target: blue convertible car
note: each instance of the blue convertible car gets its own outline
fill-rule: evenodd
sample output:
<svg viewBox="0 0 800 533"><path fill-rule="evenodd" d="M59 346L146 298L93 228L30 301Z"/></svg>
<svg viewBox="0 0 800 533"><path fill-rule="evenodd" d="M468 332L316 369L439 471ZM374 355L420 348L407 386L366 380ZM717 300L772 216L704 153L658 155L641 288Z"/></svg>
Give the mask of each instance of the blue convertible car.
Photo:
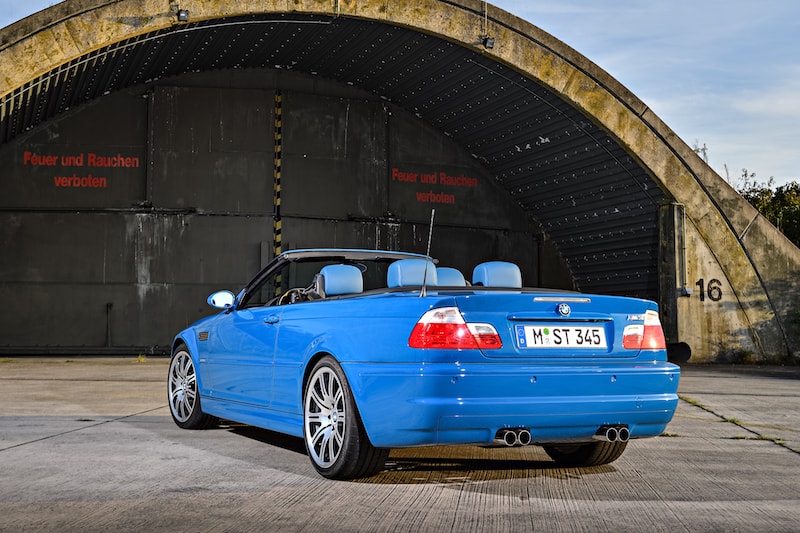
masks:
<svg viewBox="0 0 800 533"><path fill-rule="evenodd" d="M223 418L303 438L314 468L326 478L343 479L370 476L381 469L392 447L457 444L540 445L556 463L571 467L607 464L621 456L630 439L659 436L676 410L679 368L667 362L664 337L655 302L643 300L523 287L519 267L499 260L476 265L469 281L456 269L439 266L426 255L385 251L324 249L287 251L274 259L237 295L224 290L210 295L209 304L222 310L176 335L168 377L169 404L174 421L182 428L203 428Z"/></svg>

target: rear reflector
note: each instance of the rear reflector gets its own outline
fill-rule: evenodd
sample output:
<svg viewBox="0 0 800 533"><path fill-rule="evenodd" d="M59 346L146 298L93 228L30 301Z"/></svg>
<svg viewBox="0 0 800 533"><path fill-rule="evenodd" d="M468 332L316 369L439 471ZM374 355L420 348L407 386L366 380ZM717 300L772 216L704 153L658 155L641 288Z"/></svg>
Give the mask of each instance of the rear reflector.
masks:
<svg viewBox="0 0 800 533"><path fill-rule="evenodd" d="M491 324L479 323L466 324L457 307L435 308L425 313L414 327L408 341L409 346L413 348L462 349L496 349L502 347L502 342L496 330Z"/></svg>
<svg viewBox="0 0 800 533"><path fill-rule="evenodd" d="M502 342L496 330L491 324L477 323L468 323L467 326L479 348L484 349L498 349L502 347Z"/></svg>
<svg viewBox="0 0 800 533"><path fill-rule="evenodd" d="M644 320L644 324L634 324L626 326L623 332L623 347L626 349L641 350L659 350L667 348L663 331L658 315L656 311L648 310L645 315Z"/></svg>

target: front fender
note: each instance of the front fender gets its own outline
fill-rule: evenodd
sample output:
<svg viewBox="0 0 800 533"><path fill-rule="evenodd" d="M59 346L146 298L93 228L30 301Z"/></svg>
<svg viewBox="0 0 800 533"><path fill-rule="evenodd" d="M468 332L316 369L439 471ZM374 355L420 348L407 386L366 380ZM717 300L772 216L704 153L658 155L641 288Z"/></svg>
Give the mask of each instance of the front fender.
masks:
<svg viewBox="0 0 800 533"><path fill-rule="evenodd" d="M171 357L173 356L181 344L185 345L192 359L195 368L198 391L202 394L205 389L203 385L202 376L199 364L199 347L195 330L190 327L178 333L172 341Z"/></svg>

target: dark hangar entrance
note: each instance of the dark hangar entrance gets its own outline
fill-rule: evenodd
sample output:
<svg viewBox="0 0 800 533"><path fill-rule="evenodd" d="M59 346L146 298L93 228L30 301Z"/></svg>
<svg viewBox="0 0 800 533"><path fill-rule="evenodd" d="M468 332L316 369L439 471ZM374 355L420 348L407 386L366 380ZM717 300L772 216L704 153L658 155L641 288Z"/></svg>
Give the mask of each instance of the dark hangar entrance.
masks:
<svg viewBox="0 0 800 533"><path fill-rule="evenodd" d="M403 28L352 19L275 15L203 22L110 45L60 72L52 72L12 96L1 118L0 164L4 167L2 293L15 311L2 313L0 350L7 352L100 352L161 351L181 327L210 312L204 297L214 289L240 287L278 250L321 246L379 248L425 251L432 208L436 210L431 254L467 273L479 261L501 258L520 263L526 284L658 298L658 212L664 196L643 170L600 129L549 91L468 49ZM33 111L14 113L13 99L42 101Z"/></svg>

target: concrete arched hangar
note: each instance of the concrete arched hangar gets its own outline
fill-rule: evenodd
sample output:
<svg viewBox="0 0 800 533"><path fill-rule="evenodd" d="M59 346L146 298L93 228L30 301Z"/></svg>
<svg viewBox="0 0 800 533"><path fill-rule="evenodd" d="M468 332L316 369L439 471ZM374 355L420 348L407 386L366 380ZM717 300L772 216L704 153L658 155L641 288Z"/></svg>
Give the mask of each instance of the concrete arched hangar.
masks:
<svg viewBox="0 0 800 533"><path fill-rule="evenodd" d="M762 218L629 91L586 58L533 25L479 0L314 1L236 0L67 0L0 31L0 162L2 173L0 286L4 307L0 347L5 353L159 351L178 328L208 312L203 299L212 289L240 286L280 249L317 246L350 246L425 250L431 211L437 209L431 253L466 271L479 260L502 257L521 263L526 284L646 297L659 302L669 343L690 345L694 361L796 362L800 350L799 251Z"/></svg>

